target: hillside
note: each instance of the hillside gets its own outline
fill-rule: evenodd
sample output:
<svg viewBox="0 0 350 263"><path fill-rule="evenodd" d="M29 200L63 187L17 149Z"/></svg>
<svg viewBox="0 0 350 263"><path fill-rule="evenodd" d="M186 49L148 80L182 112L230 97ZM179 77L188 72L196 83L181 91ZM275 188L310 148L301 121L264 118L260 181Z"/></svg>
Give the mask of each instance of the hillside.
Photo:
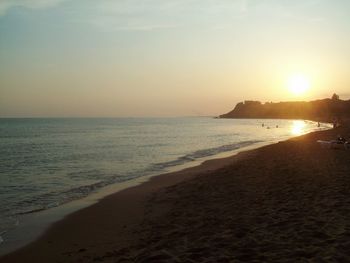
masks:
<svg viewBox="0 0 350 263"><path fill-rule="evenodd" d="M271 102L262 103L258 101L247 101L238 103L233 110L220 116L220 118L263 118L296 119L306 119L318 121L324 121L331 122L335 119L341 122L343 120L350 119L350 100L341 100L335 93L331 99L325 99L306 102L302 101L273 103Z"/></svg>

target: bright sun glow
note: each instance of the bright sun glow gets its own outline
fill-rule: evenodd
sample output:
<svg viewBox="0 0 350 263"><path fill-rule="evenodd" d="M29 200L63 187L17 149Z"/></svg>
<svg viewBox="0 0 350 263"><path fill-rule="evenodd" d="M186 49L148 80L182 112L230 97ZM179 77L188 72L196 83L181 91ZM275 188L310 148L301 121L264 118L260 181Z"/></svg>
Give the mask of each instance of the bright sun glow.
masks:
<svg viewBox="0 0 350 263"><path fill-rule="evenodd" d="M305 133L305 126L306 126L304 121L299 120L295 120L295 122L294 120L291 128L291 132L293 135L297 135L297 136L301 135Z"/></svg>
<svg viewBox="0 0 350 263"><path fill-rule="evenodd" d="M288 80L288 88L293 94L298 96L301 95L305 94L309 89L310 87L310 82L308 78L303 75L293 75L295 76L291 76Z"/></svg>

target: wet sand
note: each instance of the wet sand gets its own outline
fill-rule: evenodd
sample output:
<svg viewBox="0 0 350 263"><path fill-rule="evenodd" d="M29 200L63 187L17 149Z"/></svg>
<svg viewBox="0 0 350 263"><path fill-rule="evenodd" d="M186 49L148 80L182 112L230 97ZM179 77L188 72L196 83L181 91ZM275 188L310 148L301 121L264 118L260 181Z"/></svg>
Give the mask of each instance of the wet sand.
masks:
<svg viewBox="0 0 350 263"><path fill-rule="evenodd" d="M170 174L158 176L139 186L133 187L107 197L96 204L72 214L55 224L38 240L15 252L0 258L0 262L262 262L350 262L350 150L321 148L315 141L334 139L339 134L350 137L350 130L343 127L327 131L317 132L222 159L207 161L203 165Z"/></svg>

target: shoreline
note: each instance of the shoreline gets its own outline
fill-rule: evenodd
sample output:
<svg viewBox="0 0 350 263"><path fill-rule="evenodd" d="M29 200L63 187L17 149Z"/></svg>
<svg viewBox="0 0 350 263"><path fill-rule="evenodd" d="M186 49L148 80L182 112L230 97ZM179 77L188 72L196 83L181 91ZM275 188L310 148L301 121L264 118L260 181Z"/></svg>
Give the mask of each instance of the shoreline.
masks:
<svg viewBox="0 0 350 263"><path fill-rule="evenodd" d="M96 204L109 196L117 194L130 188L138 187L143 184L148 183L156 177L168 176L178 176L175 174L190 173L198 173L208 165L207 162L217 162L221 165L224 165L225 160L233 158L239 154L272 144L277 143L277 141L272 142L258 142L254 144L230 151L217 154L213 156L204 157L185 164L169 167L167 171L159 174L157 173L143 176L119 183L115 183L102 188L95 192L83 198L66 203L59 206L23 215L22 214L21 223L12 230L3 233L6 238L4 243L0 244L0 258L9 254L13 253L29 245L34 242L47 232L52 226L70 215L92 206ZM24 234L25 232L25 239L23 239Z"/></svg>
<svg viewBox="0 0 350 263"><path fill-rule="evenodd" d="M67 204L68 208L66 208L67 212L61 213L58 219L49 222L47 227L40 231L40 235L28 242L23 246L13 249L9 252L0 255L0 263L4 258L7 263L8 257L15 256L21 253L22 250L26 251L27 249L31 250L33 245L35 248L37 242L41 243L44 242L51 243L51 241L47 241L47 235L50 235L50 232L56 232L56 228L59 227L66 222L69 223L69 220L77 220L81 221L84 213L94 213L95 208L100 209L102 207L111 205L111 200L120 199L127 202L130 200L125 200L125 196L139 195L139 191L143 197L133 202L134 203L146 201L151 194L164 188L173 186L187 180L190 180L202 173L210 173L240 160L246 156L252 154L253 151L271 144L272 143L262 143L265 145L252 147L252 146L244 147L252 149L238 150L228 156L219 158L209 159L190 167L171 172L137 178L134 182L127 181L125 186L121 186L121 189L117 190L111 190L107 194L98 193L92 194L98 196L103 196L102 198L86 197L82 201L88 203L84 205L78 204L76 203L81 203L81 199L74 202L72 206L77 208L70 209L71 203ZM125 208L121 201L117 206L123 211ZM121 218L123 223L129 223L125 218ZM138 213L134 211L130 211L131 214ZM119 229L124 228L124 224L122 228L119 224ZM130 223L135 225L135 222Z"/></svg>
<svg viewBox="0 0 350 263"><path fill-rule="evenodd" d="M203 160L224 157L233 154L236 150L231 151L236 147L235 144L239 147L243 145L238 146L241 143L236 143L234 138L232 142L227 140L222 142L222 143L218 141L218 147L210 148L212 147L206 148L206 145L204 145L198 149L193 151L188 152L183 155L175 156L173 160L172 157L165 159L169 161L156 163L156 159L154 164L151 163L145 171L139 171L138 174L131 175L133 177L141 176L142 177L150 175L151 176L157 176L161 174L166 173L170 170L179 170L191 166L199 165ZM61 207L66 206L67 203L75 202L86 198L86 193L89 197L93 192L105 192L105 187L99 188L95 188L94 183L90 189L94 189L91 193L89 189L90 186L87 182L87 190L83 188L83 194L85 196L80 196L75 199L74 195L78 196L79 195L80 187L75 188L74 185L67 189L70 193L73 200L65 203L66 198L58 192L56 196L55 191L55 187L49 190L54 193L53 200L47 203L44 199L41 207L40 203L38 205L35 199L29 197L27 201L33 200L33 205L34 209L38 208L43 211L37 211L40 215L44 214L48 214L49 219L49 223L56 220L51 219L51 214L55 214L58 219L62 218L60 212L46 212L52 209L56 210L60 210ZM2 225L1 232L0 236L4 237L5 241L0 244L0 255L5 254L7 249L5 247L9 247L8 243L8 239L15 240L13 239L20 240L23 245L24 243L20 237L21 234L18 228L22 228L23 224L28 225L23 221L28 221L27 218L31 221L31 215L38 213L29 213L17 214L11 215L12 211L9 209L6 210L10 212L5 212L1 217L5 219L5 224ZM274 138L263 138L262 141L269 141L269 143L273 143ZM113 172L114 173L122 175L124 173L116 168ZM279 140L288 139L285 137L290 137L286 134L281 135ZM10 200L9 208L13 206L11 202L15 203L15 199ZM17 209L20 210L27 211L26 207L24 206ZM63 207L62 212L63 216L68 214ZM131 163L128 169L133 171L133 164ZM250 138L247 137L247 143L253 143L254 141L249 142ZM29 166L28 172L24 169L22 170L30 173L31 171ZM27 233L23 237L28 240ZM108 188L115 183L107 185L107 189ZM45 217L42 221L45 221L45 225L47 225ZM225 151L222 155L222 153L216 154L221 151ZM16 178L16 172L14 172L14 178ZM106 180L102 179L102 185ZM5 197L4 202L6 199L6 190L5 193ZM64 165L61 169L65 170ZM238 150L244 150L245 147ZM63 203L60 203L60 200L63 200ZM39 190L41 184L39 182ZM116 192L112 188L112 192ZM25 228L23 232L27 232ZM267 132L265 137L268 137ZM117 181L116 185L120 184ZM226 150L231 149L230 152ZM257 127L260 128L258 123ZM257 148L254 145L253 148ZM208 153L211 156L207 156ZM135 179L131 179L132 182ZM97 200L93 200L94 203ZM17 232L14 235L13 232ZM36 228L38 226L33 226ZM69 169L66 170L69 172ZM32 232L30 235L32 236ZM272 134L271 132L268 133ZM200 150L203 149L204 151ZM182 163L187 162L184 164Z"/></svg>
<svg viewBox="0 0 350 263"><path fill-rule="evenodd" d="M5 242L0 243L0 256L15 250L33 241L41 234L52 224L59 220L61 220L67 215L97 202L106 196L114 193L131 186L137 185L154 176L158 176L166 173L183 170L189 167L200 165L203 161L220 158L224 158L236 154L241 151L245 151L249 149L254 149L266 145L278 142L280 140L285 140L290 138L290 136L285 136L278 139L275 139L257 143L237 149L226 151L213 155L199 158L187 163L165 168L165 171L157 172L122 182L114 183L99 189L95 192L90 193L86 196L48 209L43 209L37 212L24 214L20 216L17 225L8 229L0 234L0 238L4 236ZM33 219L33 218L41 222L39 226ZM328 124L324 123L323 129L327 129ZM313 122L309 120L303 120L306 122ZM34 231L31 229L33 228L37 229Z"/></svg>
<svg viewBox="0 0 350 263"><path fill-rule="evenodd" d="M334 135L336 131L331 130L315 132L278 143L269 145L254 150L244 151L230 157L205 161L202 165L171 173L154 176L148 181L141 184L110 195L104 198L91 206L82 209L69 215L56 223L47 230L44 235L27 246L7 255L0 257L0 261L7 260L6 262L19 262L18 259L27 259L28 262L35 262L35 256L28 261L28 255L32 255L33 251L40 251L44 253L39 256L59 262L57 252L67 250L71 251L67 254L60 254L59 258L63 258L69 262L73 262L91 250L93 254L100 254L104 251L115 251L115 247L122 247L126 244L130 244L139 239L139 235L132 234L132 230L137 229L144 221L149 200L153 194L164 191L164 190L194 181L198 181L198 177L202 178L219 173L223 169L232 166L252 157L267 148L276 147L276 145L288 143L290 141L298 141L305 137L321 137L328 133ZM81 229L90 230L89 223L93 225L97 222L101 220L105 222L98 222L97 231L86 233ZM69 232L81 242L70 242ZM97 241L86 240L86 235L96 237ZM112 209L126 212L121 215L117 212L105 211ZM73 228L79 224L80 232ZM90 249L96 243L98 248ZM101 242L105 245L101 247L98 246ZM163 214L165 211L158 211L157 213ZM112 216L113 220L108 219L108 216ZM159 207L155 210L164 210ZM106 231L102 234L100 230ZM116 234L119 238L114 238Z"/></svg>

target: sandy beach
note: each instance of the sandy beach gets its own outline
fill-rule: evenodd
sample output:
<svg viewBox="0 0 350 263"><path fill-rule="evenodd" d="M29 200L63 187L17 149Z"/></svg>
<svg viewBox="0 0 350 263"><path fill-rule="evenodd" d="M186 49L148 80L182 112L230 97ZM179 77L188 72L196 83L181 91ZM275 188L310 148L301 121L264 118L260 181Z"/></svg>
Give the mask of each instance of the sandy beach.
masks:
<svg viewBox="0 0 350 263"><path fill-rule="evenodd" d="M350 0L323 1L319 0L236 0L206 1L160 0L143 1L125 0L74 1L68 0L0 0L0 263L164 263L286 262L297 263L350 262L350 56Z"/></svg>
<svg viewBox="0 0 350 263"><path fill-rule="evenodd" d="M158 176L139 186L130 188L104 198L96 204L72 214L55 224L38 240L15 252L0 258L0 262L263 262L346 262L350 260L350 150L321 148L315 141L334 139L340 134L349 137L350 130L342 127L336 129L313 133L223 159L207 161L200 166L169 174Z"/></svg>

